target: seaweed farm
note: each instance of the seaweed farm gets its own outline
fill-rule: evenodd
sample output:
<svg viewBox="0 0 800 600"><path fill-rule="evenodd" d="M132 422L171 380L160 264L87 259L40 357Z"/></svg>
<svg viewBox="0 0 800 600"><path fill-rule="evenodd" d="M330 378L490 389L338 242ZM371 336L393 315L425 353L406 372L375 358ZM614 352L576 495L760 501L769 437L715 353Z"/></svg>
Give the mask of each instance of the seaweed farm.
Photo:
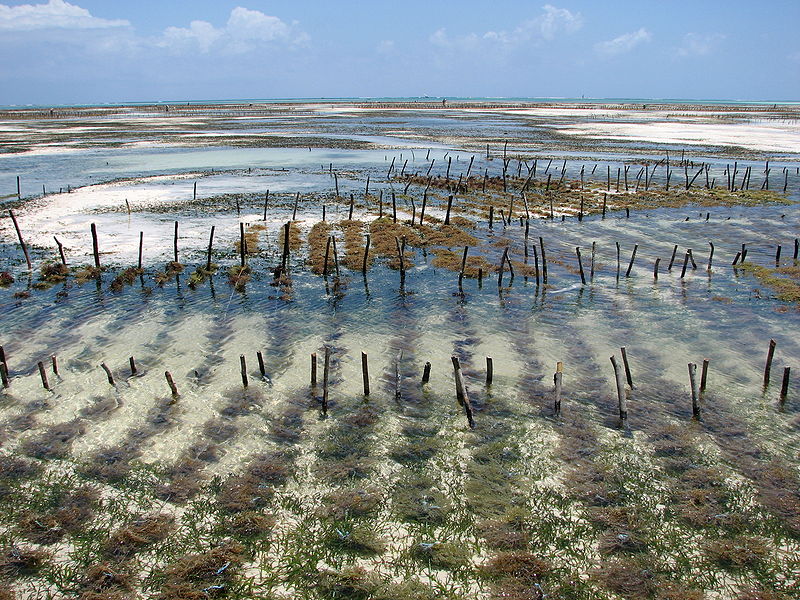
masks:
<svg viewBox="0 0 800 600"><path fill-rule="evenodd" d="M782 600L800 597L800 265L800 110L796 106L536 103L331 102L5 109L0 114L0 600L15 599L523 599Z"/></svg>

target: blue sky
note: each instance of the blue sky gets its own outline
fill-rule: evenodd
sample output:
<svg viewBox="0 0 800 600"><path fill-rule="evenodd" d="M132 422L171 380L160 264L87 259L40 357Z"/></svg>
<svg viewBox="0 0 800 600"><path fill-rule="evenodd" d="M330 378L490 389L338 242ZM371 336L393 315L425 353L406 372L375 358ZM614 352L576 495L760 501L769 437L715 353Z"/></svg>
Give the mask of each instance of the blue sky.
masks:
<svg viewBox="0 0 800 600"><path fill-rule="evenodd" d="M31 0L24 2L0 0L0 104L48 104L135 101L293 97L405 96L484 96L685 98L800 101L800 0L751 1L621 1L556 0L552 2L409 0L391 2L218 0L73 0Z"/></svg>

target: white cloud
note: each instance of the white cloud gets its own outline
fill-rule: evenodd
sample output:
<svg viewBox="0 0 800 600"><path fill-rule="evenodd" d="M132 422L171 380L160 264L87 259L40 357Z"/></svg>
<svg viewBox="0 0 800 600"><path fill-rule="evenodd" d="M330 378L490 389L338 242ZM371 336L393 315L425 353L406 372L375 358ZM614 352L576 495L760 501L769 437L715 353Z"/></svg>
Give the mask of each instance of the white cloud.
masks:
<svg viewBox="0 0 800 600"><path fill-rule="evenodd" d="M724 34L714 33L708 34L688 33L684 36L682 45L677 50L677 55L685 58L708 55L713 52L726 37Z"/></svg>
<svg viewBox="0 0 800 600"><path fill-rule="evenodd" d="M170 27L165 30L156 45L179 52L197 50L205 54L214 50L229 54L239 54L248 52L261 44L273 42L295 45L305 44L309 38L307 34L299 29L296 22L289 24L277 17L268 15L262 12L241 7L237 7L232 10L225 26L219 28L205 21L192 21L188 27Z"/></svg>
<svg viewBox="0 0 800 600"><path fill-rule="evenodd" d="M388 55L394 53L396 48L396 44L394 40L382 40L377 46L376 51L380 54Z"/></svg>
<svg viewBox="0 0 800 600"><path fill-rule="evenodd" d="M649 42L652 38L651 32L644 28L640 28L639 30L621 35L616 38L596 44L595 48L598 53L608 56L613 56L629 52L642 43Z"/></svg>
<svg viewBox="0 0 800 600"><path fill-rule="evenodd" d="M131 24L125 20L108 20L92 16L88 10L68 3L63 0L51 0L46 4L10 6L0 3L0 31L30 31L46 29L98 29L120 27L126 27Z"/></svg>
<svg viewBox="0 0 800 600"><path fill-rule="evenodd" d="M429 37L429 42L438 47L466 49L478 46L482 43L495 46L510 47L531 43L540 43L544 41L551 41L563 33L572 33L582 28L583 20L581 14L547 4L542 7L542 14L532 19L523 20L518 26L510 30L489 30L482 34L471 33L453 37L449 36L444 28L439 29Z"/></svg>

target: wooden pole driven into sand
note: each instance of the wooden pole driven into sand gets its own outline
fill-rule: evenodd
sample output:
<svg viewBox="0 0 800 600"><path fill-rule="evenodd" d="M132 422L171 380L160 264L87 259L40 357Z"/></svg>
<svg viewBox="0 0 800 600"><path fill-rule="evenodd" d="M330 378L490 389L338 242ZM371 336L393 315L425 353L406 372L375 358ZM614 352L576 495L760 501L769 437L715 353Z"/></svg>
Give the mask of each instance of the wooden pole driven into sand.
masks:
<svg viewBox="0 0 800 600"><path fill-rule="evenodd" d="M290 230L291 222L287 222L284 226L284 234L283 249L281 267L281 273L285 273L288 266L290 241Z"/></svg>
<svg viewBox="0 0 800 600"><path fill-rule="evenodd" d="M430 362L426 362L424 366L422 380L421 382L423 385L429 383L430 377L431 368L431 364Z"/></svg>
<svg viewBox="0 0 800 600"><path fill-rule="evenodd" d="M427 202L427 190L426 190L423 195L419 221L419 225L422 226L424 218L425 210Z"/></svg>
<svg viewBox="0 0 800 600"><path fill-rule="evenodd" d="M323 391L322 406L323 414L327 414L328 403L329 385L330 356L330 349L326 346L324 349L323 381Z"/></svg>
<svg viewBox="0 0 800 600"><path fill-rule="evenodd" d="M625 374L628 385L631 389L634 389L634 385L632 379L631 371L627 355L626 347L622 346L621 349L621 353L624 369Z"/></svg>
<svg viewBox="0 0 800 600"><path fill-rule="evenodd" d="M469 247L465 245L462 257L461 266L459 274L459 287L461 287L464 275L466 264Z"/></svg>
<svg viewBox="0 0 800 600"><path fill-rule="evenodd" d="M296 192L295 200L293 208L292 221L296 221L296 215L298 208L300 196L300 192ZM338 192L337 195L338 197Z"/></svg>
<svg viewBox="0 0 800 600"><path fill-rule="evenodd" d="M693 418L700 418L699 391L696 376L697 367L696 363L688 363L688 367L690 383L692 403Z"/></svg>
<svg viewBox="0 0 800 600"><path fill-rule="evenodd" d="M193 200L196 200L197 194L197 184L196 180L193 184Z"/></svg>
<svg viewBox="0 0 800 600"><path fill-rule="evenodd" d="M165 377L170 388L173 398L177 398L179 395L177 387L173 379L172 375L169 371L165 371Z"/></svg>
<svg viewBox="0 0 800 600"><path fill-rule="evenodd" d="M667 271L671 271L673 265L675 260L677 251L678 249L678 244L674 245L670 261L668 267Z"/></svg>
<svg viewBox="0 0 800 600"><path fill-rule="evenodd" d="M654 280L658 280L658 276L659 266L661 259L662 258L657 258L654 264L654 268L653 272Z"/></svg>
<svg viewBox="0 0 800 600"><path fill-rule="evenodd" d="M28 249L23 239L22 234L15 215L14 214L13 210L9 210L9 214L15 228L18 238L21 247L26 260L28 271L32 271L32 265Z"/></svg>
<svg viewBox="0 0 800 600"><path fill-rule="evenodd" d="M265 364L262 352L258 350L256 354L259 367L259 371L263 379L266 375L266 371Z"/></svg>
<svg viewBox="0 0 800 600"><path fill-rule="evenodd" d="M545 285L548 283L547 268L545 249L542 236L539 237L542 263L542 281Z"/></svg>
<svg viewBox="0 0 800 600"><path fill-rule="evenodd" d="M9 375L7 366L5 362L0 362L0 379L3 388L9 388L10 384Z"/></svg>
<svg viewBox="0 0 800 600"><path fill-rule="evenodd" d="M449 226L450 222L450 215L454 196L453 195L449 195L448 197L446 213L444 224Z"/></svg>
<svg viewBox="0 0 800 600"><path fill-rule="evenodd" d="M454 369L455 380L457 400L462 406L464 408L468 423L470 428L475 428L475 423L473 417L472 408L465 385L458 357L452 355L451 358Z"/></svg>
<svg viewBox="0 0 800 600"><path fill-rule="evenodd" d="M216 227L212 225L210 233L208 246L207 253L206 270L209 271L211 270L211 264L212 250L215 228Z"/></svg>
<svg viewBox="0 0 800 600"><path fill-rule="evenodd" d="M246 244L245 227L243 222L240 222L240 242L239 246L240 262L240 266L244 267L246 263L246 257L247 249Z"/></svg>
<svg viewBox="0 0 800 600"><path fill-rule="evenodd" d="M179 224L177 220L174 223L174 262L177 263L179 262L178 257L179 259L178 246L178 232Z"/></svg>
<svg viewBox="0 0 800 600"><path fill-rule="evenodd" d="M392 202L392 213L393 223L397 223L396 202L396 196L394 191L393 190L391 194Z"/></svg>
<svg viewBox="0 0 800 600"><path fill-rule="evenodd" d="M338 176L336 172L333 173L333 174L335 182L335 195L337 199L338 199L340 195L339 191L338 180Z"/></svg>
<svg viewBox="0 0 800 600"><path fill-rule="evenodd" d="M59 368L57 356L54 354L52 355L51 356L51 365L54 375L59 376Z"/></svg>
<svg viewBox="0 0 800 600"><path fill-rule="evenodd" d="M50 391L52 390L49 384L46 371L43 362L39 361L37 364L42 384L45 390Z"/></svg>
<svg viewBox="0 0 800 600"><path fill-rule="evenodd" d="M633 266L636 254L638 248L638 244L635 244L632 253L628 267L626 271L625 278L629 277Z"/></svg>
<svg viewBox="0 0 800 600"><path fill-rule="evenodd" d="M576 246L576 252L578 263L581 280L583 285L586 285L586 280L584 271L582 263L580 248Z"/></svg>
<svg viewBox="0 0 800 600"><path fill-rule="evenodd" d="M95 268L100 269L100 263L98 242L96 226L95 223L91 223L90 230L91 230L93 250Z"/></svg>
<svg viewBox="0 0 800 600"><path fill-rule="evenodd" d="M17 197L19 201L21 198L21 187L20 176L16 176L17 192Z"/></svg>
<svg viewBox="0 0 800 600"><path fill-rule="evenodd" d="M610 360L614 369L616 386L618 398L618 408L620 420L624 423L627 418L627 412L626 399L622 371L617 361L615 356L611 356Z"/></svg>
<svg viewBox="0 0 800 600"><path fill-rule="evenodd" d="M775 261L775 266L776 268L780 266L780 262L781 250L782 249L781 245L778 245L776 250Z"/></svg>
<svg viewBox="0 0 800 600"><path fill-rule="evenodd" d="M352 221L353 217L354 203L354 197L353 193L350 193L350 202L349 207L348 220Z"/></svg>
<svg viewBox="0 0 800 600"><path fill-rule="evenodd" d="M240 371L243 387L248 388L248 377L247 372L246 359L243 353L240 357Z"/></svg>
<svg viewBox="0 0 800 600"><path fill-rule="evenodd" d="M689 251L687 251L684 259L680 277L682 279L684 278L689 260L690 255Z"/></svg>
<svg viewBox="0 0 800 600"><path fill-rule="evenodd" d="M370 234L367 234L366 237L365 246L362 265L362 272L365 276L367 272L368 263L368 259L370 247L371 239Z"/></svg>
<svg viewBox="0 0 800 600"><path fill-rule="evenodd" d="M108 383L113 386L115 386L115 382L112 371L110 369L103 361L100 365L100 367L104 370L107 377Z"/></svg>
<svg viewBox="0 0 800 600"><path fill-rule="evenodd" d="M713 242L709 242L710 250L709 258L708 260L707 271L711 272L713 258L715 249Z"/></svg>
<svg viewBox="0 0 800 600"><path fill-rule="evenodd" d="M61 260L63 266L67 266L67 263L63 245L54 235L54 239L58 247Z"/></svg>
<svg viewBox="0 0 800 600"><path fill-rule="evenodd" d="M699 391L702 393L704 392L707 386L707 380L708 376L709 364L710 363L709 359L705 358L702 363L701 376Z"/></svg>
<svg viewBox="0 0 800 600"><path fill-rule="evenodd" d="M781 388L780 397L781 405L785 402L788 394L788 390L790 379L790 366L785 366L784 368Z"/></svg>
<svg viewBox="0 0 800 600"><path fill-rule="evenodd" d="M493 358L487 355L486 360L486 385L488 386L492 384L493 380Z"/></svg>
<svg viewBox="0 0 800 600"><path fill-rule="evenodd" d="M554 376L554 412L555 416L560 416L561 410L563 367L563 362L557 362L556 372Z"/></svg>
<svg viewBox="0 0 800 600"><path fill-rule="evenodd" d="M769 345L764 372L763 385L765 388L769 385L770 375L774 354L776 345L775 339L770 339Z"/></svg>
<svg viewBox="0 0 800 600"><path fill-rule="evenodd" d="M310 357L310 382L312 389L315 389L317 385L317 357L316 353L312 353Z"/></svg>
<svg viewBox="0 0 800 600"><path fill-rule="evenodd" d="M129 360L129 364L131 373L131 377L137 375L137 369L134 357L130 355Z"/></svg>
<svg viewBox="0 0 800 600"><path fill-rule="evenodd" d="M361 356L362 375L364 395L369 397L370 393L369 375L368 364L368 354L362 351Z"/></svg>
<svg viewBox="0 0 800 600"><path fill-rule="evenodd" d="M336 243L336 238L333 236L331 236L332 248L333 254L334 266L337 278L339 277L340 273L338 259L338 255Z"/></svg>
<svg viewBox="0 0 800 600"><path fill-rule="evenodd" d="M263 211L263 216L262 220L265 221L267 220L267 212L269 196L270 191L268 189L265 194L265 197Z"/></svg>

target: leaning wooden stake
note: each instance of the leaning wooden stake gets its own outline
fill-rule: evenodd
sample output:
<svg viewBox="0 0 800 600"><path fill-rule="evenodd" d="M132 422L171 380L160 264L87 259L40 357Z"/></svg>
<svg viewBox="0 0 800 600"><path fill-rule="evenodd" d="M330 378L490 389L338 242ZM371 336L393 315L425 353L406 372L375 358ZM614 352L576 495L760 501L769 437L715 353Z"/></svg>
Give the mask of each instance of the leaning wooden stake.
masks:
<svg viewBox="0 0 800 600"><path fill-rule="evenodd" d="M543 237L539 237L541 254L542 264L542 283L546 285L548 281L547 270L547 264L545 250L543 241Z"/></svg>
<svg viewBox="0 0 800 600"><path fill-rule="evenodd" d="M629 362L627 356L626 347L622 346L621 349L621 353L626 379L628 384L631 389L634 389L630 367Z"/></svg>
<svg viewBox="0 0 800 600"><path fill-rule="evenodd" d="M473 417L471 404L468 395L464 382L458 357L452 356L451 358L454 369L456 392L458 402L463 406L468 422L470 428L475 428L475 423Z"/></svg>
<svg viewBox="0 0 800 600"><path fill-rule="evenodd" d="M486 386L491 385L493 381L493 358L488 356L486 358Z"/></svg>
<svg viewBox="0 0 800 600"><path fill-rule="evenodd" d="M262 352L261 351L257 351L257 359L259 366L259 371L262 377L262 378L266 376L266 372L265 365Z"/></svg>
<svg viewBox="0 0 800 600"><path fill-rule="evenodd" d="M697 365L694 363L688 363L688 367L690 382L692 402L692 410L694 418L700 418L699 394L696 378Z"/></svg>
<svg viewBox="0 0 800 600"><path fill-rule="evenodd" d="M364 395L369 397L370 393L369 374L368 369L368 355L362 351L361 356L362 374Z"/></svg>
<svg viewBox="0 0 800 600"><path fill-rule="evenodd" d="M450 215L452 207L453 199L453 194L448 197L446 213L444 224L445 225L449 225L450 223Z"/></svg>
<svg viewBox="0 0 800 600"><path fill-rule="evenodd" d="M28 249L23 239L20 228L17 221L16 217L11 209L9 213L15 228L18 238L21 247L26 260L28 270L31 271L32 267L31 260L29 254Z"/></svg>
<svg viewBox="0 0 800 600"><path fill-rule="evenodd" d="M583 286L584 285L586 284L586 280L584 271L582 263L580 248L576 246L576 252L579 268L580 275Z"/></svg>
<svg viewBox="0 0 800 600"><path fill-rule="evenodd" d="M368 258L371 240L370 235L367 233L365 247L363 258L362 269L362 273L366 275L368 263Z"/></svg>
<svg viewBox="0 0 800 600"><path fill-rule="evenodd" d="M636 254L638 248L638 244L635 244L632 253L631 257L626 273L626 278L629 277L633 266Z"/></svg>
<svg viewBox="0 0 800 600"><path fill-rule="evenodd" d="M707 385L707 381L709 365L709 359L703 359L701 374L700 386L699 390L702 394L705 390Z"/></svg>
<svg viewBox="0 0 800 600"><path fill-rule="evenodd" d="M775 350L776 344L775 339L770 339L768 352L765 366L763 383L764 387L767 387L769 383L771 368Z"/></svg>
<svg viewBox="0 0 800 600"><path fill-rule="evenodd" d="M330 350L326 345L324 354L323 377L323 391L322 406L323 414L327 414L328 403L329 383L330 355Z"/></svg>
<svg viewBox="0 0 800 600"><path fill-rule="evenodd" d="M668 267L667 271L671 271L673 265L675 260L678 248L678 244L674 245L673 250L670 261Z"/></svg>
<svg viewBox="0 0 800 600"><path fill-rule="evenodd" d="M557 362L556 372L554 376L554 380L555 388L554 392L555 396L554 401L554 410L555 416L560 416L561 408L562 385L563 369L563 362Z"/></svg>
<svg viewBox="0 0 800 600"><path fill-rule="evenodd" d="M625 392L622 371L614 355L610 359L614 370L616 386L618 398L618 407L620 420L624 423L627 418L627 410Z"/></svg>
<svg viewBox="0 0 800 600"><path fill-rule="evenodd" d="M43 362L39 360L38 364L37 364L43 386L45 390L51 391L46 372Z"/></svg>
<svg viewBox="0 0 800 600"><path fill-rule="evenodd" d="M103 362L100 365L103 370L105 371L109 384L113 386L115 385L113 374L107 365Z"/></svg>
<svg viewBox="0 0 800 600"><path fill-rule="evenodd" d="M165 377L170 388L173 398L175 398L179 395L177 387L174 382L172 375L169 371L165 371Z"/></svg>
<svg viewBox="0 0 800 600"><path fill-rule="evenodd" d="M54 239L58 247L62 265L67 266L67 263L63 245L54 235Z"/></svg>

